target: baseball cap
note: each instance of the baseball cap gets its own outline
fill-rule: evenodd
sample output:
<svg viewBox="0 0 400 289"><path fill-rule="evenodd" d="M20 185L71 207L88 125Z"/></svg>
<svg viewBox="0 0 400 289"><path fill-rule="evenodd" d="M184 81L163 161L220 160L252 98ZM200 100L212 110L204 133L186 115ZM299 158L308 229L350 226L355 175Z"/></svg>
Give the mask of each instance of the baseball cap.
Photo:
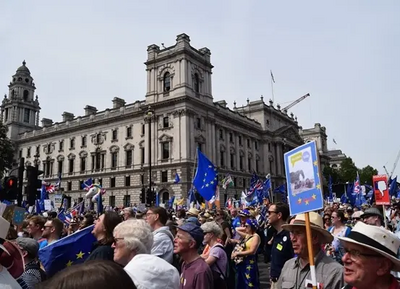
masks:
<svg viewBox="0 0 400 289"><path fill-rule="evenodd" d="M31 238L24 237L20 237L16 239L16 243L24 250L28 252L32 257L37 257L39 248L39 245L37 241Z"/></svg>
<svg viewBox="0 0 400 289"><path fill-rule="evenodd" d="M197 247L199 247L202 243L204 238L204 234L201 228L196 224L191 222L187 222L182 225L178 227L178 229L186 232L189 233L192 238L196 241Z"/></svg>

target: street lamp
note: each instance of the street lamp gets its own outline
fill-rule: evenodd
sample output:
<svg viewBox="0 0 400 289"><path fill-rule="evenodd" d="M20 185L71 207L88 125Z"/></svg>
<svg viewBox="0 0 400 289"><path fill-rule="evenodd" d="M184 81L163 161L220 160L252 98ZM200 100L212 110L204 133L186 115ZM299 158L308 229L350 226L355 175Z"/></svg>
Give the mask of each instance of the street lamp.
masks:
<svg viewBox="0 0 400 289"><path fill-rule="evenodd" d="M151 205L151 197L152 177L152 171L151 156L152 158L151 149L151 121L154 114L154 110L152 110L150 106L149 106L146 112L146 114L145 118L147 119L148 123L148 150L149 170L149 186L148 195L149 205Z"/></svg>

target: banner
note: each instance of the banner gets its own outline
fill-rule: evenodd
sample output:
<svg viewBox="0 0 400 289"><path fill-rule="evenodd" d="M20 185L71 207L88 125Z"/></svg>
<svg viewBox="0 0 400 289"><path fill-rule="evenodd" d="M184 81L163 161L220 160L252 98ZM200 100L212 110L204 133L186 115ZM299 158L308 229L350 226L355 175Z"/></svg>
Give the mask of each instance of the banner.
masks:
<svg viewBox="0 0 400 289"><path fill-rule="evenodd" d="M375 201L376 205L390 205L390 199L388 187L387 182L387 175L376 175L374 176L373 177L373 186L375 198Z"/></svg>

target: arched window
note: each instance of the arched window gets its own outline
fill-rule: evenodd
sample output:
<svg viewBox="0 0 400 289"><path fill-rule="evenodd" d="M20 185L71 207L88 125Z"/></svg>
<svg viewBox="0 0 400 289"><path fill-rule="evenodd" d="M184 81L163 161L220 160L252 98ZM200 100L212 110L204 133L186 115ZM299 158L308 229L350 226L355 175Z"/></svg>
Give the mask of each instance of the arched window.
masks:
<svg viewBox="0 0 400 289"><path fill-rule="evenodd" d="M24 90L23 95L23 100L26 101L28 100L29 95L29 91L28 90Z"/></svg>
<svg viewBox="0 0 400 289"><path fill-rule="evenodd" d="M200 92L200 88L199 75L196 73L194 76L194 89L196 93L199 93Z"/></svg>
<svg viewBox="0 0 400 289"><path fill-rule="evenodd" d="M171 87L171 79L169 71L168 73L167 71L164 75L163 81L164 87L164 92L169 92Z"/></svg>
<svg viewBox="0 0 400 289"><path fill-rule="evenodd" d="M169 193L170 192L166 191L162 193L162 202L163 204L168 203L169 199Z"/></svg>

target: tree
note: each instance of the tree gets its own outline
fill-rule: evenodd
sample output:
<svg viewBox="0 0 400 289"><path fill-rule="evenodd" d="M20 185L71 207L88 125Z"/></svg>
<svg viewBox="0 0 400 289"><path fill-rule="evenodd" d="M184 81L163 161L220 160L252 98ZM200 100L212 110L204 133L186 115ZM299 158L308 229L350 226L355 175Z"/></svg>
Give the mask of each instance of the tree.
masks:
<svg viewBox="0 0 400 289"><path fill-rule="evenodd" d="M378 173L378 171L374 168L369 165L367 165L367 166L361 169L359 169L360 184L363 185L365 184L372 185L372 176L377 175Z"/></svg>
<svg viewBox="0 0 400 289"><path fill-rule="evenodd" d="M13 143L7 136L8 127L4 126L0 121L0 178L4 177L4 172L11 169L13 164L14 156L14 152L15 148Z"/></svg>
<svg viewBox="0 0 400 289"><path fill-rule="evenodd" d="M327 165L325 166L324 167L322 173L325 180L325 185L328 185L329 181L329 176L331 176L332 180L332 184L336 184L342 182L340 178L339 170L335 168L328 165Z"/></svg>
<svg viewBox="0 0 400 289"><path fill-rule="evenodd" d="M353 182L356 178L358 170L358 169L353 161L350 157L347 157L347 158L343 160L340 166L339 173L340 178L341 182Z"/></svg>

